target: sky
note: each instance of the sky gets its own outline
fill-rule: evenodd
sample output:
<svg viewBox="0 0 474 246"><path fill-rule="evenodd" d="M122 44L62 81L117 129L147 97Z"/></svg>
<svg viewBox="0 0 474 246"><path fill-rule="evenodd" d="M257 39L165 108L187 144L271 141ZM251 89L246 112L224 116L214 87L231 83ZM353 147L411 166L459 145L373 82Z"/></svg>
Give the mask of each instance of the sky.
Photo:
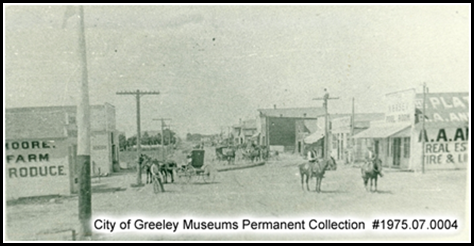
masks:
<svg viewBox="0 0 474 246"><path fill-rule="evenodd" d="M159 91L160 95L146 95L141 97L141 130L160 130L160 125L156 118L171 118L171 128L182 136L191 133L214 134L244 119L257 118L259 108L321 107L323 102L312 99L323 95L323 89L327 88L331 96L340 98L329 102L329 113L350 113L354 96L356 113L384 112L383 100L386 93L413 88L421 94L424 81L432 92L470 92L471 17L469 5L334 5L311 5L305 6L271 5L160 5L146 6L84 5L84 15L90 104L110 103L116 107L117 128L130 136L136 133L136 99L131 95L116 95L117 91ZM67 6L55 5L4 5L4 107L18 107L72 105L79 103L80 67L77 40L77 17L64 18Z"/></svg>

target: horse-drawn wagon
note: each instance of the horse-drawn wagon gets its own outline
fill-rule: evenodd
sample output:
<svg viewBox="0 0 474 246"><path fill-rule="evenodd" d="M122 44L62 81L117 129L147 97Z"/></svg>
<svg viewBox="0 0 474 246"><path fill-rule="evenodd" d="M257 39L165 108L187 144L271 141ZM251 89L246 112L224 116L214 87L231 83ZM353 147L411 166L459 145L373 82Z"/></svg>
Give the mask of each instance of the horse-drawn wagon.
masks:
<svg viewBox="0 0 474 246"><path fill-rule="evenodd" d="M176 171L176 176L181 180L183 180L188 183L192 181L196 177L202 177L203 181L208 183L214 181L217 171L213 166L208 164L204 164L204 156L205 150L200 150L194 149L196 150L192 150L189 160L186 165L179 167Z"/></svg>
<svg viewBox="0 0 474 246"><path fill-rule="evenodd" d="M227 161L229 165L235 162L235 156L236 156L235 152L235 148L231 146L218 146L220 147L216 147L215 152L216 150L215 156L216 154L216 159L219 161Z"/></svg>

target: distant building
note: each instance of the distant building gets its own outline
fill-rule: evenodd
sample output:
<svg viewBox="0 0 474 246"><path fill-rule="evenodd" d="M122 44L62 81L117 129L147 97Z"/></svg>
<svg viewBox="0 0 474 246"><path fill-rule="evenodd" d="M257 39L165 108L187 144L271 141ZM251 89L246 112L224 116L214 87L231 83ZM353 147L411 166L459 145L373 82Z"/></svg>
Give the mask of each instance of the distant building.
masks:
<svg viewBox="0 0 474 246"><path fill-rule="evenodd" d="M254 119L251 119L247 120L243 120L245 121L240 120L238 124L232 126L232 134L234 139L233 140L235 144L240 144L249 143L253 141L257 141L259 140L255 137L258 137L257 126L257 121Z"/></svg>
<svg viewBox="0 0 474 246"><path fill-rule="evenodd" d="M452 169L467 168L468 162L469 102L469 93L432 93L426 94L425 112L423 114L423 94L416 94L413 89L387 94L385 99L387 105L384 120L371 124L368 129L355 135L354 139L365 139L382 161L385 166L396 168L421 171L423 162L426 170L437 169ZM422 118L425 118L425 128L424 149L422 139Z"/></svg>
<svg viewBox="0 0 474 246"><path fill-rule="evenodd" d="M77 144L76 106L54 106L52 107L5 108L5 121L6 163L5 168L8 198L58 194L69 194L77 191L78 173L76 162ZM119 162L118 139L118 133L116 129L115 107L107 103L103 105L94 105L90 107L91 115L90 119L91 133L91 176L113 172L113 164Z"/></svg>
<svg viewBox="0 0 474 246"><path fill-rule="evenodd" d="M297 147L298 153L305 156L308 149L315 149L319 154L322 158L324 155L324 143L326 127L325 126L325 118L324 114L313 120L309 120L297 121L297 143ZM329 114L328 119L328 147L329 149L328 154L336 159L338 154L338 146L340 145L340 141L343 136L340 133L338 128L341 123L351 118L351 114Z"/></svg>
<svg viewBox="0 0 474 246"><path fill-rule="evenodd" d="M331 128L331 132L333 136L333 143L332 156L337 160L346 163L357 161L363 161L365 158L362 150L367 148L364 139L352 139L352 135L354 135L369 128L371 122L383 120L385 117L385 113L358 113L354 115L354 126L352 129L352 115L342 117L332 120Z"/></svg>
<svg viewBox="0 0 474 246"><path fill-rule="evenodd" d="M302 122L317 121L319 117L324 116L325 113L323 108L311 107L313 108L286 108L278 109L275 107L272 109L258 109L259 113L258 123L260 130L259 144L269 146L271 150L274 149L278 149L286 151L295 151L298 147L298 138L302 128L301 126Z"/></svg>

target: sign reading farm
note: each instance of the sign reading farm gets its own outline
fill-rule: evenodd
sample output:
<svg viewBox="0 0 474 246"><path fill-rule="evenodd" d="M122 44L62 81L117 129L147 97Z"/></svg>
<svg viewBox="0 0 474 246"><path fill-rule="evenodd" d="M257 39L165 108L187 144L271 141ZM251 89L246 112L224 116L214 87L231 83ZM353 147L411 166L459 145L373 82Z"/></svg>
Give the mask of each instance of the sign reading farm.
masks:
<svg viewBox="0 0 474 246"><path fill-rule="evenodd" d="M6 192L8 198L60 194L69 194L70 189L68 151L67 147L61 142L38 140L26 140L22 141L7 141L5 144L5 169L7 188Z"/></svg>

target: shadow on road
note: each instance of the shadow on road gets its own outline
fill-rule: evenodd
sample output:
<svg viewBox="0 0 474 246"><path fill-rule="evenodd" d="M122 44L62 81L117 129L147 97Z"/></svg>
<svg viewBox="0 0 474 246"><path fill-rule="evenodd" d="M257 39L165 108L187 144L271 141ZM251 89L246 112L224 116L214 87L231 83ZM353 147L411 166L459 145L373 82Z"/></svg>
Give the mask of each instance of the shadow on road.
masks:
<svg viewBox="0 0 474 246"><path fill-rule="evenodd" d="M350 192L338 190L321 190L321 193L336 194L343 194L348 193Z"/></svg>
<svg viewBox="0 0 474 246"><path fill-rule="evenodd" d="M192 183L188 183L184 185L194 185L198 186L205 185L212 185L221 183L219 182L207 182L209 183L201 182L190 182Z"/></svg>
<svg viewBox="0 0 474 246"><path fill-rule="evenodd" d="M375 191L372 193L385 194L394 194L390 191L379 190Z"/></svg>
<svg viewBox="0 0 474 246"><path fill-rule="evenodd" d="M112 192L125 191L126 189L127 188L115 187L93 187L92 189L92 193L107 193Z"/></svg>

